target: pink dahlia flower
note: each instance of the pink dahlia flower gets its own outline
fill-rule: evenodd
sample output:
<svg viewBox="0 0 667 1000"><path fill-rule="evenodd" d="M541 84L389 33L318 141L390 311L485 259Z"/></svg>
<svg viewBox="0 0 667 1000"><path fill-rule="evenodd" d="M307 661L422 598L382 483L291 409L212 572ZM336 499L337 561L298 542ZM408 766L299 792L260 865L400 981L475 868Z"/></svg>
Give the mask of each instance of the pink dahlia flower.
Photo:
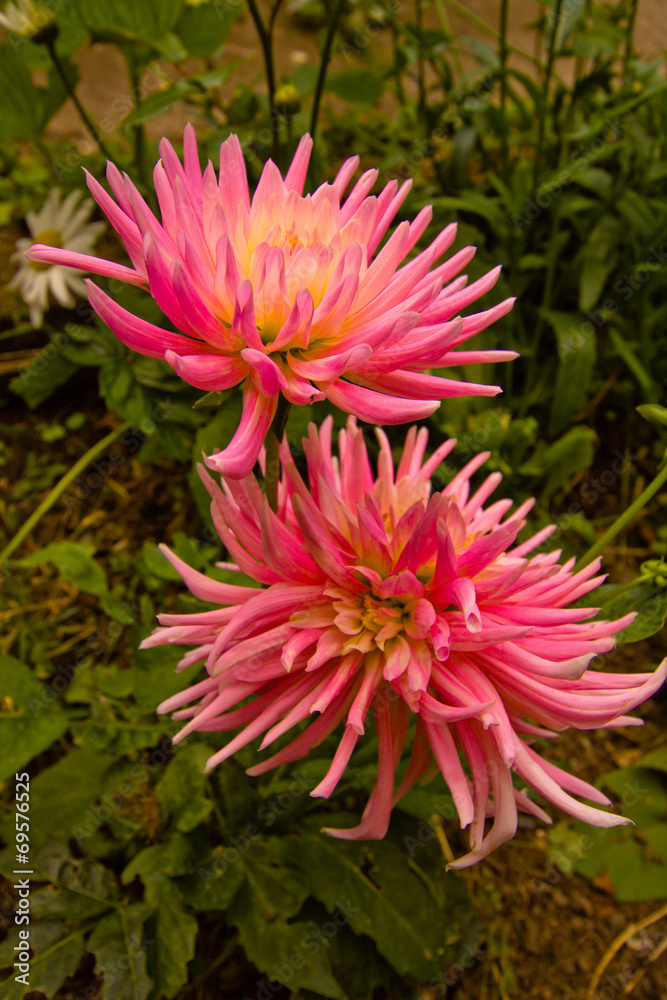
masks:
<svg viewBox="0 0 667 1000"><path fill-rule="evenodd" d="M356 156L346 160L332 184L323 184L311 195L302 196L312 142L304 135L284 180L274 163L268 160L251 201L240 142L234 134L221 145L219 179L210 161L202 175L193 127L184 130L184 165L164 138L153 176L162 219L159 223L130 179L109 163L107 175L116 202L90 174L88 188L126 246L133 267L36 243L27 253L29 260L63 264L146 288L179 332L174 334L130 314L89 281L89 298L95 310L124 344L140 353L166 359L183 379L202 390L223 390L244 383L243 418L230 446L215 457L216 468L226 476L243 477L251 471L274 415L280 392L290 403L303 404L328 398L335 406L373 423L401 423L431 415L445 396L494 395L501 389L426 374L423 369L514 358L514 351L457 352L455 348L511 309L513 299L463 319L459 313L495 285L500 267L468 286L460 273L476 252L470 246L434 267L454 240L457 226L449 225L426 250L404 263L431 221L432 209L426 206L412 223L401 222L380 252L378 248L412 184L390 181L378 197L369 195L379 171L364 172L342 205L341 198L360 162Z"/></svg>
<svg viewBox="0 0 667 1000"><path fill-rule="evenodd" d="M224 481L222 490L202 471L211 496L213 521L237 569L258 581L258 588L216 582L190 568L164 547L164 552L194 595L217 606L203 613L159 615L161 626L143 644L178 643L195 646L181 661L182 669L205 661L208 677L160 705L159 710L188 721L175 739L194 731L239 733L208 761L209 770L261 735L261 750L305 722L291 743L248 771L252 776L301 758L342 726L342 736L328 772L311 794L326 797L334 791L373 714L379 745L377 782L358 827L327 832L345 839L383 838L393 805L436 763L451 791L463 827L470 827L471 852L454 864L468 866L514 835L518 808L550 822L543 810L513 784L512 772L550 802L581 820L604 827L627 821L578 801L573 794L605 806L610 801L592 786L541 758L533 745L535 737L551 737L570 726L580 729L642 724L625 714L655 692L667 674L667 659L654 674L615 674L586 669L593 657L614 647L614 635L634 618L590 622L597 609L566 606L600 585L599 560L574 574L573 560L559 565L559 551L530 556L551 533L548 527L520 545L513 545L533 500L511 513L510 499L483 506L502 477L493 472L471 496L470 478L488 456L475 457L442 492L431 493L429 477L456 442L448 440L425 462L426 432L411 429L396 473L387 437L380 431L378 474L374 479L362 435L352 418L340 436L339 460L331 452L331 419L326 420L319 434L313 424L304 443L311 490L304 484L284 443L278 512L271 511L254 478ZM396 776L412 715L417 719L409 764ZM485 834L486 815L494 815L493 827Z"/></svg>

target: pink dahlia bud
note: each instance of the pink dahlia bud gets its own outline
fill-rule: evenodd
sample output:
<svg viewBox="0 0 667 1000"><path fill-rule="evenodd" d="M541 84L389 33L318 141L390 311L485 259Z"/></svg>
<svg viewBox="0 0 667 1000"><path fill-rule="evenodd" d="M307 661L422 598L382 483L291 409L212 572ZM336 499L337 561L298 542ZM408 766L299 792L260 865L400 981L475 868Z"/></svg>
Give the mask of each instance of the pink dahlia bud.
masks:
<svg viewBox="0 0 667 1000"><path fill-rule="evenodd" d="M341 205L342 196L359 164L358 156L346 160L334 181L302 195L313 140L304 135L284 180L273 161L267 163L251 201L240 142L234 134L221 145L219 178L210 162L202 174L193 127L185 127L183 166L166 138L153 175L162 218L159 223L129 178L109 163L107 176L116 201L89 175L90 191L126 246L133 268L37 243L25 254L30 260L63 264L147 288L179 333L170 332L129 314L91 282L88 291L92 306L123 343L142 354L166 359L184 380L205 391L223 390L244 382L244 408L240 428L227 449L216 456L216 466L223 475L239 478L250 473L275 413L280 392L290 403L303 404L327 398L338 407L369 422L396 424L431 415L445 396L494 395L501 389L426 374L423 369L512 359L515 352L453 350L511 309L513 298L485 311L461 318L460 313L496 284L499 267L469 286L461 273L476 251L468 246L443 263L436 264L455 239L456 225L449 225L426 250L404 263L429 224L433 209L424 208L412 223L403 221L378 253L378 247L412 185L390 181L378 197L369 195L379 171L366 170Z"/></svg>
<svg viewBox="0 0 667 1000"><path fill-rule="evenodd" d="M529 556L552 532L548 527L520 545L513 544L533 500L511 513L510 499L483 506L502 477L495 472L470 496L470 478L488 456L475 457L443 491L432 494L429 477L456 442L448 440L425 462L426 432L411 429L396 473L388 441L381 430L377 478L373 475L362 435L352 418L340 436L339 459L332 458L330 418L304 442L311 489L304 484L284 444L278 512L272 512L253 478L225 481L222 490L201 470L212 499L213 520L236 568L258 582L258 588L216 582L195 571L163 548L193 594L218 606L204 613L158 616L162 626L143 645L178 643L195 646L181 661L182 668L205 661L208 677L162 704L158 710L188 720L176 740L194 731L239 733L207 761L210 769L261 735L261 751L302 722L308 723L289 745L249 770L251 776L299 759L337 730L343 732L328 773L311 794L327 797L334 791L372 713L375 718L379 748L378 779L358 827L327 832L345 839L383 838L393 806L436 762L451 791L463 827L469 827L471 852L455 863L456 868L473 864L516 833L518 808L550 822L542 808L513 786L512 771L550 803L578 818L603 828L627 821L579 802L575 795L604 806L610 801L591 785L543 760L531 745L535 737L552 736L569 727L583 729L642 724L625 714L655 692L667 675L667 659L654 674L610 674L587 669L592 658L614 647L614 635L634 618L590 622L597 608L566 607L600 585L599 561L574 574L573 560L559 565L559 551ZM412 714L417 720L410 765L397 787L395 777ZM490 813L495 821L485 836L485 819ZM460 761L468 760L470 778Z"/></svg>

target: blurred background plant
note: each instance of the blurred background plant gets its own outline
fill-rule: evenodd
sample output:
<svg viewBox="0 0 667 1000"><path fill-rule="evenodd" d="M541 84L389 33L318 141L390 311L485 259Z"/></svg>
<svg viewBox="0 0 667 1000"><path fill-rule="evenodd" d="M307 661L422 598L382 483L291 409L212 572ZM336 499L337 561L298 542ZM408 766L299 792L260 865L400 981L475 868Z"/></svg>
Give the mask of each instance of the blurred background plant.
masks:
<svg viewBox="0 0 667 1000"><path fill-rule="evenodd" d="M170 650L136 651L158 604L193 609L153 542L171 541L183 559L210 573L221 552L193 466L203 450L225 445L238 421L239 399L231 392L221 408L195 407L199 395L162 362L134 355L117 342L84 301L69 311L54 302L36 332L15 289L0 289L0 483L0 570L4 575L0 668L7 809L12 801L11 775L26 766L33 777L34 864L45 886L34 893L34 988L50 996L158 997L365 997L556 995L528 990L537 971L515 971L497 901L519 870L534 881L553 858L570 858L559 874L631 905L666 896L664 714L605 751L603 786L622 800L627 781L649 789L628 804L638 827L594 839L581 858L570 850L584 835L575 824L561 823L548 843L527 823L521 844L538 855L529 873L511 844L480 872L443 879L453 830L451 801L436 782L407 796L383 844L333 846L318 834L323 810L355 811L372 782L373 747L355 762L354 781L324 807L303 793L319 781L327 748L299 772L250 783L234 761L204 779L202 738L174 754L168 739L172 723L154 718L154 705L179 687ZM459 0L141 0L20 0L4 8L5 37L0 43L0 278L9 283L15 245L54 187L85 190L83 166L101 178L107 154L127 172L152 204L152 170L162 132L175 139L189 119L210 158L230 131L239 134L252 182L270 156L284 169L305 130L317 139L309 186L333 177L342 159L355 151L386 180L413 181L401 218L431 203L435 214L424 242L454 219L460 224L455 248L477 245L470 281L500 262L504 272L484 306L516 294L515 309L477 339L481 346L517 349L520 359L482 377L504 385L500 398L448 400L431 419L432 440L455 435L460 443L438 474L443 482L482 449L505 478L500 490L517 501L537 495L532 527L556 521L558 546L586 562L602 549L613 578L604 591L605 612L617 616L636 608L640 616L622 637L628 643L656 636L651 647L617 662L655 665L667 610L666 384L667 380L667 84L664 61L644 58L656 45L637 38L643 6L635 0L599 4L588 0L499 0L493 22ZM126 308L159 325L166 322L152 300L126 287L111 290ZM309 418L320 421L330 408L293 409L286 433L296 451ZM654 955L634 995L667 993ZM589 743L565 743L566 762L589 754ZM0 986L0 999L24 995L11 975ZM106 233L99 251L120 258L120 249ZM546 902L539 893L521 901L527 911ZM11 875L14 858L5 851L0 870ZM0 948L0 962L11 956L12 934ZM0 833L12 842L7 818Z"/></svg>

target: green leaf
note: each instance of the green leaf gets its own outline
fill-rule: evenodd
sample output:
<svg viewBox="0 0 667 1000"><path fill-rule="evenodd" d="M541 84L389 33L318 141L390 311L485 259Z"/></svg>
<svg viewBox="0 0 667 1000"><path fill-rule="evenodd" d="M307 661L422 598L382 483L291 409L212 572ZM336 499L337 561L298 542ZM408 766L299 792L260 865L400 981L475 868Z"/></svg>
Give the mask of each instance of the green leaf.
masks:
<svg viewBox="0 0 667 1000"><path fill-rule="evenodd" d="M90 859L73 860L65 842L50 842L38 852L32 860L33 868L52 883L51 887L34 890L31 894L31 916L38 919L51 920L60 920L73 924L105 912L117 905L119 896L114 873Z"/></svg>
<svg viewBox="0 0 667 1000"><path fill-rule="evenodd" d="M179 101L196 90L196 86L185 78L174 82L163 89L157 90L146 98L123 119L123 128L129 128L142 124L164 113L170 109Z"/></svg>
<svg viewBox="0 0 667 1000"><path fill-rule="evenodd" d="M53 691L39 681L28 667L18 660L3 653L0 657L0 695L8 706L11 698L11 706L0 711L0 781L4 781L45 750L68 729L68 720L61 708Z"/></svg>
<svg viewBox="0 0 667 1000"><path fill-rule="evenodd" d="M55 564L61 577L68 582L73 584L80 590L98 597L107 593L106 577L102 569L91 556L95 548L89 544L69 542L57 542L48 545L20 561L21 566L34 566L50 561Z"/></svg>
<svg viewBox="0 0 667 1000"><path fill-rule="evenodd" d="M189 683L182 673L176 673L175 669L183 651L167 645L144 649L138 648L140 642L151 630L135 629L132 635L131 644L133 656L133 665L127 672L135 704L140 711L154 715L156 705L184 688Z"/></svg>
<svg viewBox="0 0 667 1000"><path fill-rule="evenodd" d="M39 93L33 82L28 68L8 40L0 44L0 107L2 111L0 115L0 141L29 137L37 133L38 123Z"/></svg>
<svg viewBox="0 0 667 1000"><path fill-rule="evenodd" d="M654 769L667 774L667 748L657 748L642 757L637 766L640 768Z"/></svg>
<svg viewBox="0 0 667 1000"><path fill-rule="evenodd" d="M640 830L663 821L667 812L667 790L660 774L638 765L616 770L605 775L599 783L606 789L611 791L621 802L622 813L636 824ZM628 835L633 831L627 830Z"/></svg>
<svg viewBox="0 0 667 1000"><path fill-rule="evenodd" d="M61 353L53 354L53 345L47 345L42 351L37 354L28 367L22 373L11 380L9 384L11 390L24 399L30 409L34 409L47 399L61 386L67 382L78 366Z"/></svg>
<svg viewBox="0 0 667 1000"><path fill-rule="evenodd" d="M310 921L286 922L299 912L308 894L308 885L303 872L297 867L293 844L287 839L256 837L248 842L243 851L239 851L235 865L243 871L245 882L237 892L227 912L227 921L238 928L241 942L248 957L260 970L296 991L302 988L310 989L333 1000L344 1000L344 995L331 970L327 947L323 947L317 940L318 928Z"/></svg>
<svg viewBox="0 0 667 1000"><path fill-rule="evenodd" d="M165 817L172 819L178 831L187 832L199 825L209 814L213 807L212 801L206 797L206 776L203 769L210 752L205 746L195 743L190 743L184 746L179 747L174 758L169 764L155 789L155 794L162 807Z"/></svg>
<svg viewBox="0 0 667 1000"><path fill-rule="evenodd" d="M105 1000L145 1000L151 990L152 984L146 972L146 955L148 944L144 937L143 926L150 913L150 907L145 904L133 904L105 917L95 927L87 942L87 949L96 955L95 973L102 976L100 991Z"/></svg>
<svg viewBox="0 0 667 1000"><path fill-rule="evenodd" d="M55 564L61 577L74 585L80 590L98 597L103 610L111 617L124 624L133 624L134 618L123 603L109 592L104 571L92 557L93 545L65 541L52 543L19 561L20 566L28 566L39 565L50 560Z"/></svg>
<svg viewBox="0 0 667 1000"><path fill-rule="evenodd" d="M93 808L94 804L108 788L108 773L112 760L98 755L74 748L56 763L42 771L31 783L31 805L30 814L32 851L50 840L83 837L89 832L83 827L89 823L96 829L101 825ZM13 816L0 821L0 833L7 842L13 838Z"/></svg>
<svg viewBox="0 0 667 1000"><path fill-rule="evenodd" d="M169 581L180 581L181 578L179 574L155 543L145 541L141 550L141 557L150 573L162 580Z"/></svg>
<svg viewBox="0 0 667 1000"><path fill-rule="evenodd" d="M18 983L12 975L0 985L0 1000L20 1000L26 992L40 991L50 998L56 993L66 977L74 974L85 950L84 935L78 930L72 930L60 922L39 922L30 925L30 944L35 953L30 961L29 986ZM12 943L16 943L16 935L11 933Z"/></svg>
<svg viewBox="0 0 667 1000"><path fill-rule="evenodd" d="M145 899L155 912L149 920L146 928L151 944L148 954L147 970L155 985L151 994L152 1000L158 1000L162 997L172 998L188 980L188 964L194 956L198 926L195 918L186 912L179 894L173 883L166 876L155 873L147 877Z"/></svg>
<svg viewBox="0 0 667 1000"><path fill-rule="evenodd" d="M549 435L557 435L566 427L572 416L586 405L592 385L596 356L595 332L592 324L581 321L573 314L544 309L543 314L555 331L558 346L559 362L549 424Z"/></svg>
<svg viewBox="0 0 667 1000"><path fill-rule="evenodd" d="M144 883L154 874L173 876L182 876L193 872L201 858L196 845L192 839L176 832L165 842L152 845L138 852L122 872L121 880L124 885L130 884L136 877L140 877Z"/></svg>
<svg viewBox="0 0 667 1000"><path fill-rule="evenodd" d="M642 845L633 840L629 840L611 845L604 852L605 865L615 890L617 899L621 902L634 902L667 898L667 865L648 861L645 850Z"/></svg>
<svg viewBox="0 0 667 1000"><path fill-rule="evenodd" d="M624 339L619 330L612 326L609 328L609 335L616 350L621 358L635 377L645 397L650 399L654 394L654 384L650 374L637 356L631 345Z"/></svg>
<svg viewBox="0 0 667 1000"><path fill-rule="evenodd" d="M268 923L255 906L256 898L247 882L240 891L228 912L228 920L237 927L242 945L247 956L259 970L267 974L269 978L287 986L295 993L302 989L311 990L320 997L326 997L332 1000L346 1000L345 994L334 976L328 954L329 948L328 943L321 945L322 935L320 928L311 921L298 921L288 924L281 918Z"/></svg>
<svg viewBox="0 0 667 1000"><path fill-rule="evenodd" d="M125 359L111 358L100 367L99 374L99 381L100 391L109 408L116 410L123 418L131 421L133 425L139 427L146 421L151 421L151 407L150 402L146 394L135 378L132 367Z"/></svg>
<svg viewBox="0 0 667 1000"><path fill-rule="evenodd" d="M399 973L424 981L434 974L434 963L444 942L444 926L425 885L410 868L405 854L390 840L368 843L337 841L314 833L294 841L293 853L304 858L308 873L312 873L311 891L333 914L337 909L345 913L351 927L358 934L366 934L374 940L380 952Z"/></svg>
<svg viewBox="0 0 667 1000"><path fill-rule="evenodd" d="M210 855L202 861L193 875L179 880L179 889L185 901L199 911L203 912L213 910L227 910L245 880L245 872L239 861L239 852L237 848L220 846L213 849Z"/></svg>
<svg viewBox="0 0 667 1000"><path fill-rule="evenodd" d="M108 0L92 2L88 0L69 0L68 7L69 19L76 20L89 28L115 28L124 35L133 36L142 41L160 39L173 29L183 10L183 0L142 0L141 4L128 0Z"/></svg>
<svg viewBox="0 0 667 1000"><path fill-rule="evenodd" d="M590 467L593 461L595 434L591 429L584 426L574 426L554 444L545 447L541 446L532 457L519 468L520 475L534 476L545 481L541 491L543 499L547 499L560 489L566 487L577 472Z"/></svg>
<svg viewBox="0 0 667 1000"><path fill-rule="evenodd" d="M195 6L186 4L181 15L173 28L190 55L201 58L209 56L218 50L225 41L234 22L242 10L241 5L212 3L205 3Z"/></svg>
<svg viewBox="0 0 667 1000"><path fill-rule="evenodd" d="M335 73L328 74L326 82L327 90L348 102L371 107L376 106L382 96L384 89L382 80L379 76L370 74L364 69L350 69Z"/></svg>
<svg viewBox="0 0 667 1000"><path fill-rule="evenodd" d="M631 612L636 612L636 619L616 636L618 643L636 642L654 635L662 629L667 618L667 588L658 588L649 584L640 584L629 589L622 589L616 597L613 590L601 609L601 616L612 620L617 619Z"/></svg>

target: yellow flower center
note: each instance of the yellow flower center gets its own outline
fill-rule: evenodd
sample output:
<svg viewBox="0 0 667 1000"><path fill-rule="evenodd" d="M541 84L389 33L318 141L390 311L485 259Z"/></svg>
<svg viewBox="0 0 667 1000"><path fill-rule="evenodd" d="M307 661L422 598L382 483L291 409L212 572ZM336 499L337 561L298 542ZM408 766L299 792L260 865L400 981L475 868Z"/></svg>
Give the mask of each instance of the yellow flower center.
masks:
<svg viewBox="0 0 667 1000"><path fill-rule="evenodd" d="M34 242L58 248L63 248L62 235L57 229L47 229L36 235ZM30 266L37 271L42 271L50 269L53 265L47 262L35 261L29 261Z"/></svg>

